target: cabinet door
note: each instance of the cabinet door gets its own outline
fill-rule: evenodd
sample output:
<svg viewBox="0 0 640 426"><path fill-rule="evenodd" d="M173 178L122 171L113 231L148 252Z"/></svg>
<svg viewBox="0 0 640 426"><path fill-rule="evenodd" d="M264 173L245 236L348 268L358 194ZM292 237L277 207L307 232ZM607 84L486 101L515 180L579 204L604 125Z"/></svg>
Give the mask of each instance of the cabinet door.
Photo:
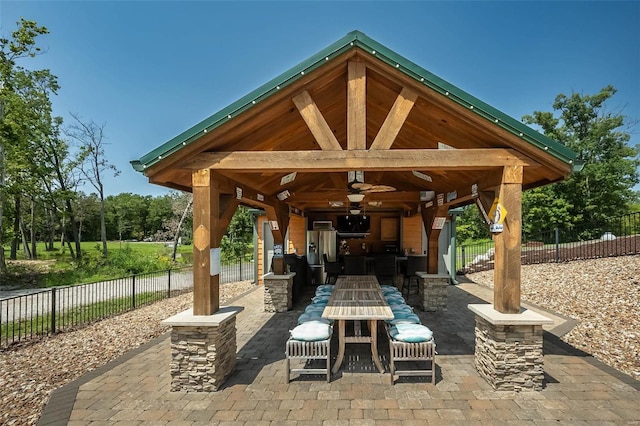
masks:
<svg viewBox="0 0 640 426"><path fill-rule="evenodd" d="M398 231L399 223L399 218L381 218L381 241L397 241L398 237L399 229Z"/></svg>

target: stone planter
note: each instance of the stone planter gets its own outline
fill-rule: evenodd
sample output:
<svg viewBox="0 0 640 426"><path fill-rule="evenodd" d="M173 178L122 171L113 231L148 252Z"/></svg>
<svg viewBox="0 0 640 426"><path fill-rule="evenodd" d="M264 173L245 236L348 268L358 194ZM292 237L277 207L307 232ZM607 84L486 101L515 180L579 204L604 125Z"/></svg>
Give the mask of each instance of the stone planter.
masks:
<svg viewBox="0 0 640 426"><path fill-rule="evenodd" d="M450 281L450 276L447 274L429 274L421 272L417 272L419 283L418 287L420 304L424 311L431 312L447 311L447 298L448 292L447 288Z"/></svg>
<svg viewBox="0 0 640 426"><path fill-rule="evenodd" d="M236 364L236 315L244 309L240 307L222 307L216 314L205 316L194 316L191 309L162 321L163 324L172 326L171 339L172 358L170 364L171 378L171 391L179 391L206 392L217 391L234 369Z"/></svg>
<svg viewBox="0 0 640 426"><path fill-rule="evenodd" d="M479 305L467 305L476 314L475 343L475 362L478 373L488 381L496 390L519 391L536 391L542 389L544 376L543 365L543 324L549 324L553 321L529 309L517 314L504 314L493 309L493 305Z"/></svg>
<svg viewBox="0 0 640 426"><path fill-rule="evenodd" d="M277 275L270 273L263 276L264 288L264 310L267 312L287 312L292 306L292 301L293 279L296 274L295 272L285 274Z"/></svg>

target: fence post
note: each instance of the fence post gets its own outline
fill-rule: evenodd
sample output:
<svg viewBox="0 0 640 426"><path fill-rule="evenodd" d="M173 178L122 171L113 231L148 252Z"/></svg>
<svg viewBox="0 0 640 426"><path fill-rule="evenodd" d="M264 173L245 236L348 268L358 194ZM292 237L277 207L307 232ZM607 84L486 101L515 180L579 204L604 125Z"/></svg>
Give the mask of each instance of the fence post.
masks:
<svg viewBox="0 0 640 426"><path fill-rule="evenodd" d="M54 287L52 288L51 297L51 333L54 334L56 333L56 288Z"/></svg>
<svg viewBox="0 0 640 426"><path fill-rule="evenodd" d="M461 268L464 270L466 264L465 247L464 245L461 245L461 251L462 263Z"/></svg>
<svg viewBox="0 0 640 426"><path fill-rule="evenodd" d="M171 296L171 269L168 269L168 283L167 298L170 298Z"/></svg>
<svg viewBox="0 0 640 426"><path fill-rule="evenodd" d="M132 308L134 309L136 308L135 297L135 288L136 290L135 283L136 275L133 275L132 278Z"/></svg>
<svg viewBox="0 0 640 426"><path fill-rule="evenodd" d="M559 231L558 227L556 227L554 228L555 240L555 262L558 263L559 261Z"/></svg>

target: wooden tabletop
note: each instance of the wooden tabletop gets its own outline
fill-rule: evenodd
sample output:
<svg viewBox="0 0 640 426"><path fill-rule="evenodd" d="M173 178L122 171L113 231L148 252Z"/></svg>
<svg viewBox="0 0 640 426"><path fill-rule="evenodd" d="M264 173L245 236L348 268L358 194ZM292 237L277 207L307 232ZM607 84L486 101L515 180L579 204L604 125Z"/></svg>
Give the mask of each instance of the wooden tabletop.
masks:
<svg viewBox="0 0 640 426"><path fill-rule="evenodd" d="M383 295L379 284L376 277L372 275L360 275L356 276L339 276L328 303L325 308L322 315L325 318L337 320L378 320L393 319L393 314Z"/></svg>

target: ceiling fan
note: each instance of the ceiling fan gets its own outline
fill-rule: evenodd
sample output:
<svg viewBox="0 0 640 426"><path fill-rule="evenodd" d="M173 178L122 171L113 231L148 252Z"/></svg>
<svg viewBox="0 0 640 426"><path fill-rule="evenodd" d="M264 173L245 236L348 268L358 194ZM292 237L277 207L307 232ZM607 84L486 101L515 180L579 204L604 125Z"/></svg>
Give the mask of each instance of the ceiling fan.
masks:
<svg viewBox="0 0 640 426"><path fill-rule="evenodd" d="M365 194L385 192L391 192L396 190L396 188L388 185L372 184L364 182L364 171L348 171L348 187L349 193L347 196L351 202L361 202L363 199Z"/></svg>

